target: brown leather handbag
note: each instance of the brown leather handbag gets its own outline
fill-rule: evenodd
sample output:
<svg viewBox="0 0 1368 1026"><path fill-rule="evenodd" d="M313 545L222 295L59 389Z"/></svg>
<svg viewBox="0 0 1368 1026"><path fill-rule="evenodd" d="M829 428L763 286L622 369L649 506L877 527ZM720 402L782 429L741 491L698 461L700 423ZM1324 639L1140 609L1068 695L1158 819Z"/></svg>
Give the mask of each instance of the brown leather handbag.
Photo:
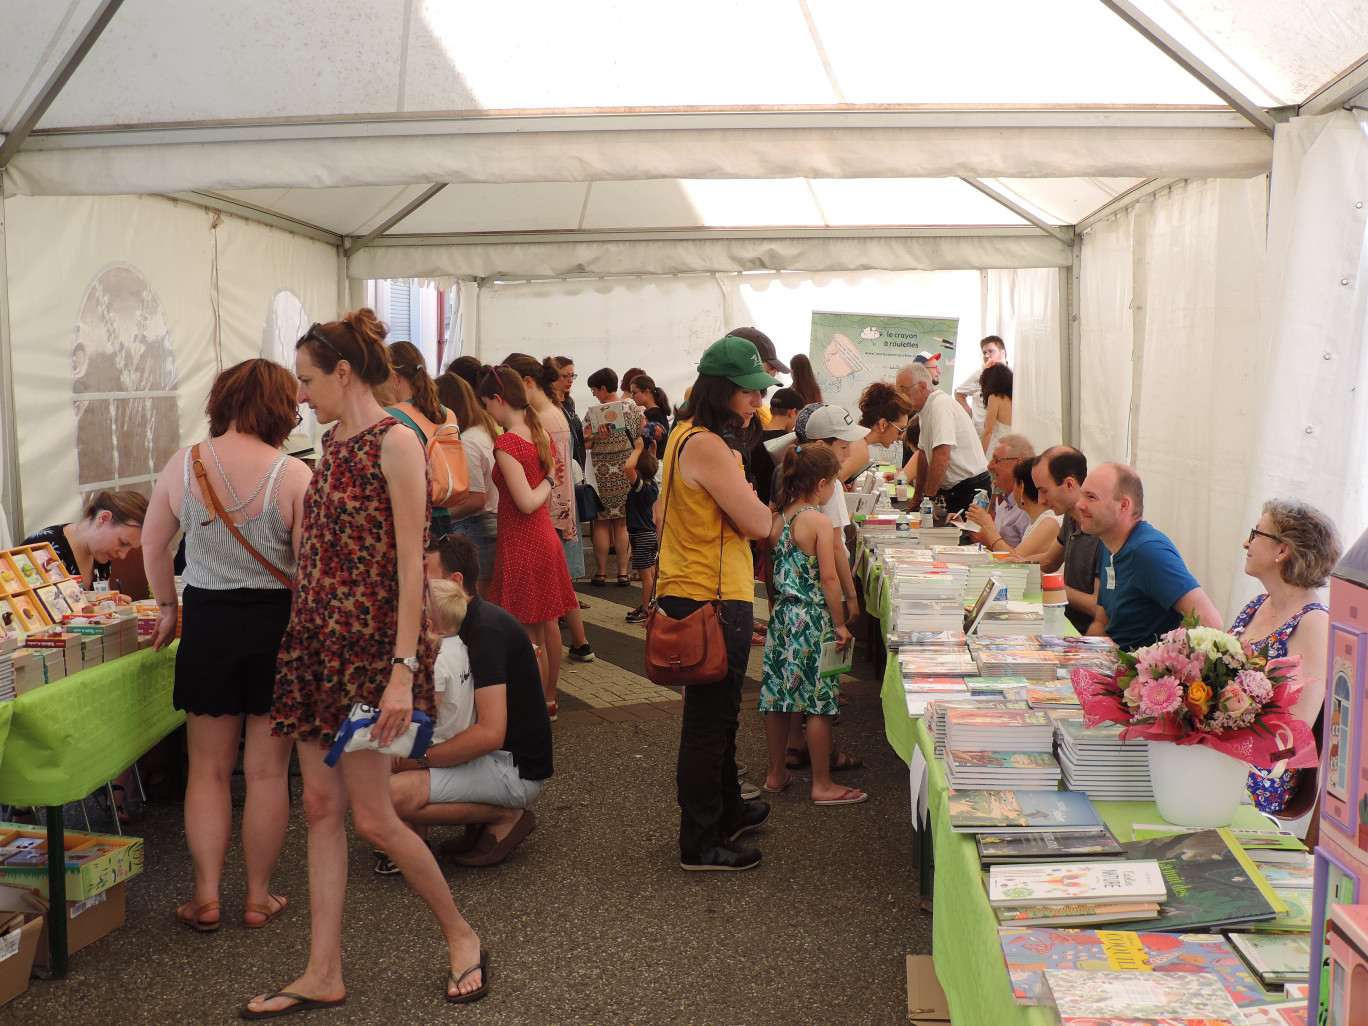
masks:
<svg viewBox="0 0 1368 1026"><path fill-rule="evenodd" d="M717 596L685 617L676 619L663 612L657 604L654 584L648 607L650 611L646 623L645 663L648 678L656 684L668 686L714 684L724 680L728 673L726 646L720 619L723 529L720 517ZM659 581L659 553L664 548L670 496L683 448L694 435L684 438L676 451L667 483L655 582Z"/></svg>

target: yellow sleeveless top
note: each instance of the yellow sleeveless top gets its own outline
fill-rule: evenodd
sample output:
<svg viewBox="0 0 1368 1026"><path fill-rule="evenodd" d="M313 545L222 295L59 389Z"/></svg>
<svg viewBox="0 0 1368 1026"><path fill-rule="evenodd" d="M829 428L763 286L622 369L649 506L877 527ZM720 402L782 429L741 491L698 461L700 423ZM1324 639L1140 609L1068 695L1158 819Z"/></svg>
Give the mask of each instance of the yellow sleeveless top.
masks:
<svg viewBox="0 0 1368 1026"><path fill-rule="evenodd" d="M706 490L689 485L682 475L675 476L679 448L686 438L702 433L707 429L691 428L675 430L666 446L661 487L661 501L665 514L660 542L658 595L701 600L712 600L718 593L719 553L721 557L721 597L725 600L754 602L754 581L752 555L748 542L726 521L720 507ZM740 453L735 453L739 470L741 465Z"/></svg>

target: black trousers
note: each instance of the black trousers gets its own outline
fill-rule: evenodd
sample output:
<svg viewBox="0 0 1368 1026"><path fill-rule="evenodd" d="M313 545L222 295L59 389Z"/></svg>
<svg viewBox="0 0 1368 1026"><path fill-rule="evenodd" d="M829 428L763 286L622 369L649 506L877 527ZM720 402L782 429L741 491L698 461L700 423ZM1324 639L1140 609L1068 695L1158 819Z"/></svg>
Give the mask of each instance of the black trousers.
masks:
<svg viewBox="0 0 1368 1026"><path fill-rule="evenodd" d="M992 482L991 476L987 471L977 476L964 480L949 488L942 488L938 494L945 502L947 515L964 511L972 501L976 490L983 489L991 494Z"/></svg>
<svg viewBox="0 0 1368 1026"><path fill-rule="evenodd" d="M709 848L723 843L740 825L744 808L735 763L741 691L750 654L754 603L746 601L723 601L720 612L727 653L728 674L720 683L686 686L677 765L677 798L680 811L679 849L685 858L694 858ZM658 596L659 606L670 617L683 618L705 603L680 597Z"/></svg>

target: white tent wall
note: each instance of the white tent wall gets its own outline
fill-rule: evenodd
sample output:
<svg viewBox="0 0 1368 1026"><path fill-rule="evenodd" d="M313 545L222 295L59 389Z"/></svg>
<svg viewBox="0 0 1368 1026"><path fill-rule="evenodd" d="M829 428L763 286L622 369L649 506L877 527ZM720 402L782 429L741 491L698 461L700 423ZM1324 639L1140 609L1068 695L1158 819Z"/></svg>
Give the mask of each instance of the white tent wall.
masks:
<svg viewBox="0 0 1368 1026"><path fill-rule="evenodd" d="M5 200L8 289L25 532L78 517L81 494L95 482L79 470L83 457L115 467L110 481L146 490L156 459L169 443L201 437L204 431L204 401L220 368L261 353L263 326L278 290L290 289L318 316L333 317L337 308L337 250L301 237L157 197L9 197ZM106 430L100 445L88 445L79 457L77 400L127 402L114 396L152 386L175 402L176 418L134 417ZM74 381L90 372L79 396ZM164 358L167 339L174 364ZM103 287L113 275L119 288Z"/></svg>
<svg viewBox="0 0 1368 1026"><path fill-rule="evenodd" d="M1240 542L1247 527L1231 497L1245 495L1263 451L1254 444L1263 410L1249 399L1262 388L1266 366L1248 358L1259 331L1260 292L1264 282L1267 179L1186 181L1143 201L1085 233L1082 246L1083 448L1093 466L1112 459L1131 463L1145 483L1145 518L1169 535L1218 609L1225 609L1241 574Z"/></svg>
<svg viewBox="0 0 1368 1026"><path fill-rule="evenodd" d="M1246 358L1259 374L1245 402L1258 413L1256 450L1260 457L1247 485L1242 506L1231 496L1232 508L1242 509L1241 531L1255 524L1267 498L1305 500L1331 517L1347 547L1368 527L1368 482L1361 470L1368 460L1368 203L1368 143L1362 111L1292 119L1277 128L1269 217L1268 250L1261 328ZM1261 590L1254 579L1239 575L1226 607L1228 616Z"/></svg>
<svg viewBox="0 0 1368 1026"><path fill-rule="evenodd" d="M1064 440L1062 420L1062 380L1060 359L1059 270L1050 268L983 271L984 295L984 334L997 334L1008 347L1008 362L1013 371L1013 432L1025 435L1039 452ZM964 378L974 366L978 339L969 339L961 331L957 377Z"/></svg>

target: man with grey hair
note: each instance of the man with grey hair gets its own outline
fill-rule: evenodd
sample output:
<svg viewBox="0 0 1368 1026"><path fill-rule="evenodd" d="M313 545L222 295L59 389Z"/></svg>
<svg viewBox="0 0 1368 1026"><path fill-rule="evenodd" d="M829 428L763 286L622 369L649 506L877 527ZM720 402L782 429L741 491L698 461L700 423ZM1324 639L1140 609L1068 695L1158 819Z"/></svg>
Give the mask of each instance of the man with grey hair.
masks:
<svg viewBox="0 0 1368 1026"><path fill-rule="evenodd" d="M1082 532L1098 537L1103 542L1099 560L1098 610L1089 634L1108 634L1122 649L1133 649L1155 643L1160 636L1178 627L1185 616L1195 612L1202 625L1221 629L1221 617L1168 538L1143 519L1143 488L1138 474L1124 463L1104 463L1087 474L1075 509Z"/></svg>
<svg viewBox="0 0 1368 1026"><path fill-rule="evenodd" d="M905 377L909 385L905 394L919 417L920 431L918 447L925 458L918 467L913 504L919 503L923 496L942 496L948 513L962 512L971 502L976 491L989 489L991 484L980 436L975 433L969 416L948 394L935 388L930 371L926 365L915 363L899 371L899 378Z"/></svg>
<svg viewBox="0 0 1368 1026"><path fill-rule="evenodd" d="M996 494L996 505L991 513L972 505L966 510L966 518L978 526L979 530L971 532L975 539L987 544L999 537L1013 548L1019 545L1031 523L1031 516L1016 504L1014 496L1016 466L1023 459L1028 459L1035 455L1031 442L1022 434L1008 434L1000 438L987 464Z"/></svg>

